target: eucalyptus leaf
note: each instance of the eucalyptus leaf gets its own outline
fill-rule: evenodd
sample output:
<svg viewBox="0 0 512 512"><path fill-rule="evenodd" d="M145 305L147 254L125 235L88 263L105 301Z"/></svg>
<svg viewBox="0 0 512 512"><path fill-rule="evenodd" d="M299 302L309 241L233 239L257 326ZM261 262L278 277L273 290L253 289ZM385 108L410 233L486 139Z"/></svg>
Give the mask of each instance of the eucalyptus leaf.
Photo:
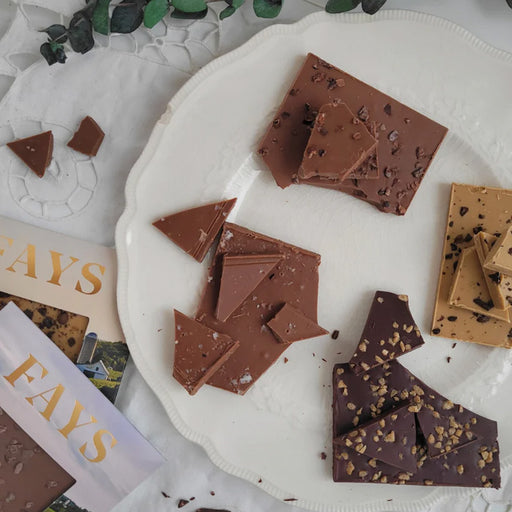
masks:
<svg viewBox="0 0 512 512"><path fill-rule="evenodd" d="M144 15L142 3L138 0L124 0L113 10L110 27L112 33L130 33L137 29L142 23Z"/></svg>
<svg viewBox="0 0 512 512"><path fill-rule="evenodd" d="M233 6L229 6L220 12L219 17L222 20L229 17L235 13L237 9Z"/></svg>
<svg viewBox="0 0 512 512"><path fill-rule="evenodd" d="M175 8L172 12L171 15L172 18L181 19L200 19L205 18L208 12L208 8L204 9L203 11L197 12L185 12Z"/></svg>
<svg viewBox="0 0 512 512"><path fill-rule="evenodd" d="M362 7L363 11L369 14L374 14L385 4L387 0L362 0Z"/></svg>
<svg viewBox="0 0 512 512"><path fill-rule="evenodd" d="M60 43L54 42L50 42L50 46L51 46L55 56L57 60L57 62L61 63L65 63L67 57L65 53L63 45Z"/></svg>
<svg viewBox="0 0 512 512"><path fill-rule="evenodd" d="M207 7L207 3L203 0L172 0L172 5L178 10L185 13L202 13Z"/></svg>
<svg viewBox="0 0 512 512"><path fill-rule="evenodd" d="M506 0L508 5L508 6L512 8L512 0Z"/></svg>
<svg viewBox="0 0 512 512"><path fill-rule="evenodd" d="M253 0L253 8L256 15L261 18L275 18L280 13L282 6L282 0Z"/></svg>
<svg viewBox="0 0 512 512"><path fill-rule="evenodd" d="M245 1L246 0L232 0L228 1L229 4L236 9L237 9L243 5Z"/></svg>
<svg viewBox="0 0 512 512"><path fill-rule="evenodd" d="M41 54L45 59L50 66L56 63L57 63L57 58L51 47L50 43L46 42L47 43L43 43L40 47L40 52Z"/></svg>
<svg viewBox="0 0 512 512"><path fill-rule="evenodd" d="M78 12L73 17L69 26L68 33L69 41L74 51L84 54L92 49L94 45L94 41L92 33L92 23L90 19L85 16L82 12Z"/></svg>
<svg viewBox="0 0 512 512"><path fill-rule="evenodd" d="M93 13L92 18L92 22L94 30L99 33L105 35L109 35L109 7L111 0L97 0L96 6Z"/></svg>
<svg viewBox="0 0 512 512"><path fill-rule="evenodd" d="M351 10L358 6L361 2L361 0L328 0L325 9L328 13L337 13L346 12Z"/></svg>
<svg viewBox="0 0 512 512"><path fill-rule="evenodd" d="M151 28L155 26L158 22L162 20L165 15L169 12L170 7L169 0L150 0L146 6L144 12L144 24L147 28Z"/></svg>
<svg viewBox="0 0 512 512"><path fill-rule="evenodd" d="M74 14L76 15L80 14L82 15L88 19L92 19L93 14L98 0L87 0L86 5L84 8Z"/></svg>
<svg viewBox="0 0 512 512"><path fill-rule="evenodd" d="M66 27L60 24L54 24L41 31L47 33L51 41L57 41L63 43L67 41L67 31Z"/></svg>

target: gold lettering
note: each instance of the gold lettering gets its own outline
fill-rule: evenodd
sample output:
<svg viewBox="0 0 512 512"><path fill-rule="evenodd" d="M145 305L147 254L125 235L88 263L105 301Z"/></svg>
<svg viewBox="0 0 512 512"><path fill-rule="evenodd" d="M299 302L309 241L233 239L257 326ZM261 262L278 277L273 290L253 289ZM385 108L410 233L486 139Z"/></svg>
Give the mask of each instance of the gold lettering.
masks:
<svg viewBox="0 0 512 512"><path fill-rule="evenodd" d="M8 247L12 247L14 240L14 239L6 237L7 236L1 235L0 234L0 239L4 239L8 241L7 242ZM4 253L5 249L1 248L0 249L0 255L1 257Z"/></svg>
<svg viewBox="0 0 512 512"><path fill-rule="evenodd" d="M35 398L41 398L47 405L43 411L39 411L44 418L49 421L51 416L63 393L65 389L63 385L59 384L54 387L30 397L25 398L32 406ZM52 392L50 400L46 399L45 394Z"/></svg>
<svg viewBox="0 0 512 512"><path fill-rule="evenodd" d="M67 425L58 430L66 439L70 433L74 430L81 427L95 423L97 423L97 419L92 416L90 418L91 421L84 423L78 424L78 421L83 410L84 410L84 406L79 402L75 399L75 404L73 412L69 421Z"/></svg>
<svg viewBox="0 0 512 512"><path fill-rule="evenodd" d="M106 270L104 266L96 263L87 263L82 269L82 275L87 281L93 285L92 291L86 292L82 287L80 281L77 282L75 289L80 292L88 295L92 295L97 293L101 290L102 284L101 279L92 273L91 267L96 266L101 274L103 276Z"/></svg>
<svg viewBox="0 0 512 512"><path fill-rule="evenodd" d="M15 271L14 266L18 263L26 265L27 271L24 275L35 279L37 278L36 273L36 250L35 246L31 244L27 244L26 248L6 270L14 273ZM25 260L21 259L26 255L27 259Z"/></svg>
<svg viewBox="0 0 512 512"><path fill-rule="evenodd" d="M60 286L60 279L63 273L71 267L75 263L79 261L79 259L71 256L70 259L71 261L63 270L61 264L61 257L64 254L50 250L52 260L53 272L52 278L46 282Z"/></svg>
<svg viewBox="0 0 512 512"><path fill-rule="evenodd" d="M48 373L47 369L32 355L30 353L28 359L25 361L16 369L9 375L3 377L14 387L16 381L23 375L27 378L27 382L30 383L36 378L27 373L29 369L35 365L39 365L41 369L41 374L40 379L44 378Z"/></svg>
<svg viewBox="0 0 512 512"><path fill-rule="evenodd" d="M96 457L90 458L84 453L87 447L87 443L85 443L81 446L79 450L82 455L90 462L95 463L101 462L105 458L107 454L107 450L103 442L102 437L106 433L111 439L110 448L112 449L117 443L117 441L113 435L108 430L102 429L96 432L93 437L93 442L96 449L97 453Z"/></svg>

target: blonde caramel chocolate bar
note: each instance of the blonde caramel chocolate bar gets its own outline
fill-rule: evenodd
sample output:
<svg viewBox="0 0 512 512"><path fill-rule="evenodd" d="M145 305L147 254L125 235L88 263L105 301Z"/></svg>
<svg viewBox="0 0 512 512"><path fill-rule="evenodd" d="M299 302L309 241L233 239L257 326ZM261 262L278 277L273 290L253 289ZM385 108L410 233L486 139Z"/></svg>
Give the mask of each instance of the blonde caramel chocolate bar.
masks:
<svg viewBox="0 0 512 512"><path fill-rule="evenodd" d="M494 245L490 251L484 264L484 267L488 270L499 272L508 275L512 275L512 228L507 228L500 237L498 241Z"/></svg>
<svg viewBox="0 0 512 512"><path fill-rule="evenodd" d="M478 232L499 233L512 221L512 190L460 184L452 184L446 229L432 325L432 334L437 336L493 346L509 348L512 346L512 333L511 324L501 321L483 313L477 313L451 305L449 301L450 288L457 268L462 250L473 245L473 239Z"/></svg>

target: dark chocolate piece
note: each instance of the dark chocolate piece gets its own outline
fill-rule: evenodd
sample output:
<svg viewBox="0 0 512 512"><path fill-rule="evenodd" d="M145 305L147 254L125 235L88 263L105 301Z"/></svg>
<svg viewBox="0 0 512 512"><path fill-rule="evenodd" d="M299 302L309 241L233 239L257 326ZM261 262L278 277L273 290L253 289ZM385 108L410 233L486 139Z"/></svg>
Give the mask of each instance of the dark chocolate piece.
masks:
<svg viewBox="0 0 512 512"><path fill-rule="evenodd" d="M0 499L2 512L16 512L28 510L38 512L42 512L75 483L75 479L66 471L27 434L6 412L0 409L0 454L1 458L0 471ZM31 502L30 508L26 505Z"/></svg>
<svg viewBox="0 0 512 512"><path fill-rule="evenodd" d="M279 342L284 343L291 343L327 334L329 333L316 323L306 316L298 309L286 303L278 312L267 324L274 334Z"/></svg>
<svg viewBox="0 0 512 512"><path fill-rule="evenodd" d="M240 348L207 383L235 393L244 394L254 383L279 357L288 348L286 344L277 343L275 337L266 324L286 302L298 308L313 321L317 321L318 277L319 255L252 231L237 225L226 223L223 228L219 244L211 266L196 317L197 320L210 328L223 332L240 342ZM284 258L280 261L270 275L259 285L250 298L243 303L236 313L223 323L215 318L215 312L222 271L222 256L226 254L283 254Z"/></svg>
<svg viewBox="0 0 512 512"><path fill-rule="evenodd" d="M406 353L421 346L424 342L420 332L410 312L408 305L408 297L404 295L398 295L389 292L377 291L374 298L359 344L350 362L356 374L360 373Z"/></svg>
<svg viewBox="0 0 512 512"><path fill-rule="evenodd" d="M228 336L215 331L182 314L174 309L175 325L175 342L173 375L178 382L192 395L196 394L200 387L208 381L215 373L232 355L239 347L239 343Z"/></svg>
<svg viewBox="0 0 512 512"><path fill-rule="evenodd" d="M228 215L234 206L236 199L218 202L183 211L161 218L152 224L183 250L199 262L202 262Z"/></svg>
<svg viewBox="0 0 512 512"><path fill-rule="evenodd" d="M51 161L53 150L53 134L50 130L43 133L8 143L7 146L40 178L44 177L45 172Z"/></svg>
<svg viewBox="0 0 512 512"><path fill-rule="evenodd" d="M365 126L345 104L336 105L328 104L321 107L315 121L313 129L305 150L299 173L300 179L307 179L316 176L341 181L359 168L368 158L375 158L377 142Z"/></svg>
<svg viewBox="0 0 512 512"><path fill-rule="evenodd" d="M234 312L269 274L283 257L281 254L241 255L234 255L224 254L222 262L222 274L219 294L216 311L216 318L223 322Z"/></svg>
<svg viewBox="0 0 512 512"><path fill-rule="evenodd" d="M73 149L88 156L96 156L97 153L103 141L105 134L93 118L86 116L81 122L79 127L67 145Z"/></svg>
<svg viewBox="0 0 512 512"><path fill-rule="evenodd" d="M308 54L299 74L285 96L276 116L279 122L270 125L259 147L259 153L271 171L278 185L283 189L299 179L298 172L309 137L311 127L321 106L328 103L345 103L372 132L372 122L379 133L377 151L379 171L379 179L366 179L346 180L340 184L333 184L319 178L311 178L302 182L345 192L372 204L383 211L403 215L407 210L435 154L447 131L444 127L350 75L338 69L312 54Z"/></svg>

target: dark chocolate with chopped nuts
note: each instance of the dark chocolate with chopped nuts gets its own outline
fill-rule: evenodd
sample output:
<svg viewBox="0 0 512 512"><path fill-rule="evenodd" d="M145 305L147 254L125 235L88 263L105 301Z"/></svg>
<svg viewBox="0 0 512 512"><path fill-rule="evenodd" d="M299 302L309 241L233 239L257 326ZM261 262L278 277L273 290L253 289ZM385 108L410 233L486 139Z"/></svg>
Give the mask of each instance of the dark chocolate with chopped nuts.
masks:
<svg viewBox="0 0 512 512"><path fill-rule="evenodd" d="M409 309L407 296L381 291L377 291L374 297L370 311L359 343L350 363L355 373L358 374L413 350L423 345L424 341Z"/></svg>

